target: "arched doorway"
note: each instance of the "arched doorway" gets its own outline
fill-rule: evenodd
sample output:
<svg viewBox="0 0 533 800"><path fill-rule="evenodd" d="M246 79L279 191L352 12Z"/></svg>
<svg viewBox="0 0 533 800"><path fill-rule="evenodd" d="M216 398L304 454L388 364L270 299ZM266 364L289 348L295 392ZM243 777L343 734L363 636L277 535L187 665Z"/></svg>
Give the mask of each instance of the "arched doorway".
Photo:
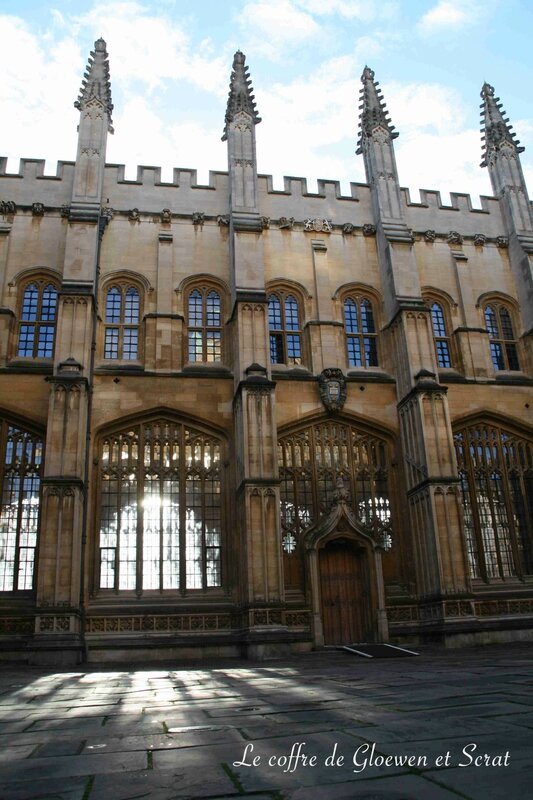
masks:
<svg viewBox="0 0 533 800"><path fill-rule="evenodd" d="M366 550L358 546L353 539L342 537L330 539L319 549L318 566L319 571L322 625L325 645L338 645L373 640L371 603L369 581L369 570Z"/></svg>

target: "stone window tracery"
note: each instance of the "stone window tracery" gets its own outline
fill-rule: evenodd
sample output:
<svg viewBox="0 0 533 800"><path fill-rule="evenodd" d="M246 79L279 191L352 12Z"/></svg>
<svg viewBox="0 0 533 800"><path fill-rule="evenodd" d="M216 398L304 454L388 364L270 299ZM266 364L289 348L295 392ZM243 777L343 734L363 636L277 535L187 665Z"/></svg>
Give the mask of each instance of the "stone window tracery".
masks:
<svg viewBox="0 0 533 800"><path fill-rule="evenodd" d="M50 280L37 279L26 285L22 295L17 352L18 357L41 358L52 358L54 350L58 289Z"/></svg>
<svg viewBox="0 0 533 800"><path fill-rule="evenodd" d="M454 434L462 493L467 556L471 576L488 582L495 579L506 579L533 573L533 442L495 425L481 424L467 427Z"/></svg>
<svg viewBox="0 0 533 800"><path fill-rule="evenodd" d="M213 288L207 287L196 287L189 293L187 307L188 315L187 319L188 335L188 362L202 362L207 363L220 362L222 358L222 303L220 293Z"/></svg>
<svg viewBox="0 0 533 800"><path fill-rule="evenodd" d="M138 424L103 438L100 444L100 479L99 588L103 589L144 591L189 590L203 590L221 586L221 545L222 527L221 462L222 442L216 437L179 422L160 418Z"/></svg>
<svg viewBox="0 0 533 800"><path fill-rule="evenodd" d="M349 367L369 367L378 366L377 335L374 310L371 300L367 296L352 292L344 301L344 319L348 360Z"/></svg>
<svg viewBox="0 0 533 800"><path fill-rule="evenodd" d="M494 301L485 306L484 315L486 326L489 336L491 356L495 370L521 370L518 358L517 343L514 332L510 311L504 304Z"/></svg>
<svg viewBox="0 0 533 800"><path fill-rule="evenodd" d="M287 588L303 588L303 537L305 532L330 512L334 501L337 483L341 478L346 492L346 502L365 529L377 539L391 531L391 517L389 487L389 460L385 441L346 422L338 421L323 421L280 437L278 444L278 461L281 484L281 513L282 545L285 552L285 575Z"/></svg>
<svg viewBox="0 0 533 800"><path fill-rule="evenodd" d="M138 288L130 284L115 284L107 289L105 297L104 359L130 361L139 359L139 340L140 306L141 300Z"/></svg>
<svg viewBox="0 0 533 800"><path fill-rule="evenodd" d="M270 356L272 364L285 364L291 366L302 365L302 346L301 315L298 301L294 293L277 290L268 295L269 330L270 334Z"/></svg>
<svg viewBox="0 0 533 800"><path fill-rule="evenodd" d="M42 470L43 446L43 437L4 420L0 420L0 484L2 492L0 511L0 591L27 591L33 589L35 557L38 533L40 497L40 485Z"/></svg>

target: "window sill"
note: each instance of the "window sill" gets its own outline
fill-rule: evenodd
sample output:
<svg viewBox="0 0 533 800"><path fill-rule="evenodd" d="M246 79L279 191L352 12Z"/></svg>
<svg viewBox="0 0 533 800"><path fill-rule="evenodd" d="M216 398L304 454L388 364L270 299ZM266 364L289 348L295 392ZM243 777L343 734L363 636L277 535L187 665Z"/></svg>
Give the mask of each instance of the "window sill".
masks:
<svg viewBox="0 0 533 800"><path fill-rule="evenodd" d="M384 369L376 367L361 367L353 368L354 367L348 369L347 374L347 381L368 382L375 382L396 383L395 379L388 373Z"/></svg>
<svg viewBox="0 0 533 800"><path fill-rule="evenodd" d="M6 366L2 368L2 371L7 372L27 372L41 374L53 374L53 359L31 358L27 358L17 357L9 361Z"/></svg>
<svg viewBox="0 0 533 800"><path fill-rule="evenodd" d="M95 374L105 374L117 372L129 374L144 374L144 365L141 361L106 360L100 362L95 368Z"/></svg>

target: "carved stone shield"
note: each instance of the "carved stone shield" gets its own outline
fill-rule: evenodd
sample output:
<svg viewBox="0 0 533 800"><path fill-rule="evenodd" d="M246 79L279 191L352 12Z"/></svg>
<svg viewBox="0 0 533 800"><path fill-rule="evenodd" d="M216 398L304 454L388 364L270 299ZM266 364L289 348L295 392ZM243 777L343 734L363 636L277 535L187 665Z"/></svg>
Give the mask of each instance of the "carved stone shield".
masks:
<svg viewBox="0 0 533 800"><path fill-rule="evenodd" d="M346 399L347 393L346 380L341 370L337 368L325 368L319 377L319 388L321 400L327 411L334 412L338 412L342 410Z"/></svg>

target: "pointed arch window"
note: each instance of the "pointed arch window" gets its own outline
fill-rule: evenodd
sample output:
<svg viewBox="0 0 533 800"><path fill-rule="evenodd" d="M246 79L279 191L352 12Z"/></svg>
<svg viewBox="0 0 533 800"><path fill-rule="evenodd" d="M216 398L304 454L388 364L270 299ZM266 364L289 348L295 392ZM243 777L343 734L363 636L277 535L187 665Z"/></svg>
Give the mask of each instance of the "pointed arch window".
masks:
<svg viewBox="0 0 533 800"><path fill-rule="evenodd" d="M282 436L278 442L278 462L281 485L281 521L285 584L288 590L304 590L304 536L307 530L330 512L335 496L336 484L341 478L347 493L347 502L355 515L371 536L380 539L391 535L391 514L389 494L389 458L385 441L348 423L327 420Z"/></svg>
<svg viewBox="0 0 533 800"><path fill-rule="evenodd" d="M204 590L221 586L222 509L221 466L222 443L218 438L183 424L164 419L155 419L104 437L100 445L100 519L98 572L100 589L130 590L138 592L176 590Z"/></svg>
<svg viewBox="0 0 533 800"><path fill-rule="evenodd" d="M485 322L489 336L491 356L495 370L520 370L517 348L517 342L514 333L510 311L505 305L496 302L488 304L484 309Z"/></svg>
<svg viewBox="0 0 533 800"><path fill-rule="evenodd" d="M114 285L107 289L105 305L104 352L104 359L121 360L138 360L139 354L140 292L134 285Z"/></svg>
<svg viewBox="0 0 533 800"><path fill-rule="evenodd" d="M189 292L187 305L188 313L187 323L188 329L188 362L202 362L207 363L220 362L222 358L222 303L220 293L213 288L198 287Z"/></svg>
<svg viewBox="0 0 533 800"><path fill-rule="evenodd" d="M373 305L369 298L363 295L352 294L344 299L344 318L348 359L348 366L353 367L369 367L378 366L377 335Z"/></svg>
<svg viewBox="0 0 533 800"><path fill-rule="evenodd" d="M270 341L270 356L272 364L283 364L295 366L302 364L302 343L301 318L298 300L294 294L281 291L269 294L268 302Z"/></svg>
<svg viewBox="0 0 533 800"><path fill-rule="evenodd" d="M0 420L0 483L2 491L0 509L0 591L7 592L27 591L33 589L35 558L38 535L41 475L42 471L43 441L41 436L16 426L5 420Z"/></svg>
<svg viewBox="0 0 533 800"><path fill-rule="evenodd" d="M435 301L431 302L431 315L434 343L438 368L448 368L452 366L450 342L447 327L445 313L441 303Z"/></svg>
<svg viewBox="0 0 533 800"><path fill-rule="evenodd" d="M52 358L54 350L58 291L56 286L51 282L43 280L36 280L26 285L22 296L17 353L18 357L41 358Z"/></svg>
<svg viewBox="0 0 533 800"><path fill-rule="evenodd" d="M467 556L471 576L488 582L495 579L507 579L533 573L533 441L491 424L481 424L467 427L455 433L455 442L462 493Z"/></svg>

